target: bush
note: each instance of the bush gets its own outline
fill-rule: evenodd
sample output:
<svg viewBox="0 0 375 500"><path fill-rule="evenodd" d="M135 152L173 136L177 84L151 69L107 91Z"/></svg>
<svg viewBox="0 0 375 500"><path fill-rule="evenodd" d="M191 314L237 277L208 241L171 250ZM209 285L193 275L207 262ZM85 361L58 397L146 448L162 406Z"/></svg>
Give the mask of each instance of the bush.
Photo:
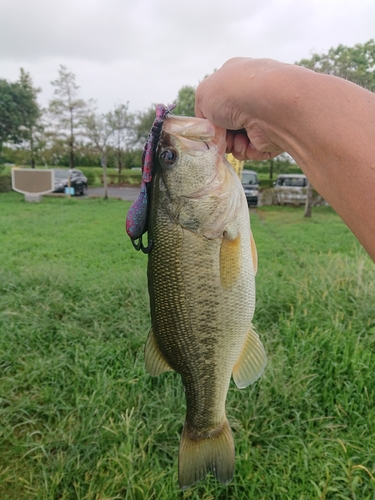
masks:
<svg viewBox="0 0 375 500"><path fill-rule="evenodd" d="M302 172L298 165L287 161L273 159L273 173L275 177L280 174L291 173L302 173ZM269 175L270 169L270 160L261 161L247 160L244 165L244 168L256 171L259 174L265 174Z"/></svg>
<svg viewBox="0 0 375 500"><path fill-rule="evenodd" d="M0 193L9 192L12 190L11 175L9 174L2 174L4 175L0 175Z"/></svg>
<svg viewBox="0 0 375 500"><path fill-rule="evenodd" d="M129 184L133 186L140 186L142 179L142 174L141 170L124 170L121 174L115 173L108 173L107 176L108 184L116 185L124 185ZM103 181L103 175L102 177L102 183Z"/></svg>
<svg viewBox="0 0 375 500"><path fill-rule="evenodd" d="M96 176L95 172L92 168L86 167L78 167L83 173L87 178L87 182L89 186L93 186L95 184Z"/></svg>
<svg viewBox="0 0 375 500"><path fill-rule="evenodd" d="M276 179L260 179L259 181L260 189L268 189L273 187L275 180Z"/></svg>

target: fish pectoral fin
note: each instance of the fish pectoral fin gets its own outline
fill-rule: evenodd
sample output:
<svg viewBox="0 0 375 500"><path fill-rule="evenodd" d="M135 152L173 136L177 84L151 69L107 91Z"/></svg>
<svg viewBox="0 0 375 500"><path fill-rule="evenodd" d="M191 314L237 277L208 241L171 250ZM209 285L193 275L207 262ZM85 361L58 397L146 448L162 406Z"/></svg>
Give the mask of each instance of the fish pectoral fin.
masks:
<svg viewBox="0 0 375 500"><path fill-rule="evenodd" d="M233 378L238 388L244 388L253 383L261 376L266 365L267 360L264 348L257 334L254 330L251 324L242 352L233 369Z"/></svg>
<svg viewBox="0 0 375 500"><path fill-rule="evenodd" d="M153 331L151 327L146 343L145 348L145 366L148 373L153 376L157 376L165 372L173 370L165 360L159 348L156 343Z"/></svg>
<svg viewBox="0 0 375 500"><path fill-rule="evenodd" d="M252 232L251 234L251 238L250 242L251 250L253 265L254 272L254 276L257 274L258 262L257 250L254 238Z"/></svg>
<svg viewBox="0 0 375 500"><path fill-rule="evenodd" d="M235 457L234 444L231 429L226 418L223 422L217 429L213 429L206 437L199 436L193 430L189 430L188 422L185 422L180 443L178 472L180 489L185 490L198 482L205 477L209 471L223 484L227 484L232 480L234 472Z"/></svg>
<svg viewBox="0 0 375 500"><path fill-rule="evenodd" d="M223 238L220 250L220 281L224 289L230 288L235 284L239 277L241 269L241 237L239 233L233 238L227 231L224 231Z"/></svg>

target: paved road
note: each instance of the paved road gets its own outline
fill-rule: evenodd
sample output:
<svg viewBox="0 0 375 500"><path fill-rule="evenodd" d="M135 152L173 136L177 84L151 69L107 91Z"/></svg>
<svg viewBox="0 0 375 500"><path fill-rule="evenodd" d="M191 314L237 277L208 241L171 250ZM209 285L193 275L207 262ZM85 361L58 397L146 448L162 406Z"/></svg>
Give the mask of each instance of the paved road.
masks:
<svg viewBox="0 0 375 500"><path fill-rule="evenodd" d="M120 198L124 200L131 201L136 200L140 191L140 187L108 187L108 197L113 198ZM92 188L88 187L88 195L91 196L104 197L104 188Z"/></svg>

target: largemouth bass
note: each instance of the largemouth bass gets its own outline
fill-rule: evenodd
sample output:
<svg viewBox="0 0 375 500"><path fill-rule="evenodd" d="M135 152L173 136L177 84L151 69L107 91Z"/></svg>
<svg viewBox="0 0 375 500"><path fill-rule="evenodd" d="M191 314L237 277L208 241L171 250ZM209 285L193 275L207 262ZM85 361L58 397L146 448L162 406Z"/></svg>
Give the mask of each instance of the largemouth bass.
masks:
<svg viewBox="0 0 375 500"><path fill-rule="evenodd" d="M257 252L251 232L247 202L240 180L224 157L225 143L225 131L217 128L207 120L166 115L153 157L152 178L149 188L147 227L149 241L148 250L148 282L152 323L145 349L145 362L147 371L154 376L173 369L181 375L186 395L186 418L181 438L179 453L179 483L182 490L190 487L211 472L222 483L227 484L233 478L235 457L232 433L225 412L225 403L231 375L239 388L244 388L259 378L266 364L266 356L262 345L251 324L255 305L255 277L257 266Z"/></svg>

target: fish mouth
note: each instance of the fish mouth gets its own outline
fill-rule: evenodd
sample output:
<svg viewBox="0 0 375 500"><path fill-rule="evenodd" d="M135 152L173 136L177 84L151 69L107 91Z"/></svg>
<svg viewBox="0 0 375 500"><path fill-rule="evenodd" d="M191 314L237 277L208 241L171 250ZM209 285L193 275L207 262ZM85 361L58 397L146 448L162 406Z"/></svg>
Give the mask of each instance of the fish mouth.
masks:
<svg viewBox="0 0 375 500"><path fill-rule="evenodd" d="M188 138L188 139L200 142L207 142L213 140L217 133L217 127L208 120L207 119L191 117L174 116L168 115L163 124L163 131L171 134L175 136L184 137Z"/></svg>
<svg viewBox="0 0 375 500"><path fill-rule="evenodd" d="M180 141L185 150L192 150L203 151L210 148L212 144L217 147L219 156L224 156L226 149L226 130L218 127L208 120L201 118L168 115L164 121L162 136L167 133L170 139L175 138Z"/></svg>

